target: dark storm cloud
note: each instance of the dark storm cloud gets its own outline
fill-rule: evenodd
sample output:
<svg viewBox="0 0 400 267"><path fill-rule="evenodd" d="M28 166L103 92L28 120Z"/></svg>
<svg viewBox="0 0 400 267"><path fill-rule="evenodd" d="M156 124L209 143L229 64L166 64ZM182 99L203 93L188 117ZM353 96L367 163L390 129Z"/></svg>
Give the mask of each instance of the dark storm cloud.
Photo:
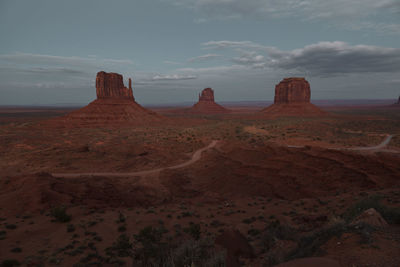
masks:
<svg viewBox="0 0 400 267"><path fill-rule="evenodd" d="M325 76L342 74L361 73L395 73L400 71L400 48L392 48L364 45L350 45L344 42L321 42L309 45L302 48L286 51L276 48L259 44L249 41L225 41L212 41L201 44L209 49L230 49L235 52L239 52L239 56L234 57L231 59L235 64L255 68L283 69L284 70L297 70L301 72L316 76Z"/></svg>
<svg viewBox="0 0 400 267"><path fill-rule="evenodd" d="M275 49L269 52L269 66L273 68L277 68L289 70L297 69L303 71L307 71L314 75L321 75L321 76L342 74L355 73L371 73L398 72L400 68L400 48L390 48L362 45L351 46L343 42L321 42L319 43L310 45L300 49L296 49L288 52Z"/></svg>

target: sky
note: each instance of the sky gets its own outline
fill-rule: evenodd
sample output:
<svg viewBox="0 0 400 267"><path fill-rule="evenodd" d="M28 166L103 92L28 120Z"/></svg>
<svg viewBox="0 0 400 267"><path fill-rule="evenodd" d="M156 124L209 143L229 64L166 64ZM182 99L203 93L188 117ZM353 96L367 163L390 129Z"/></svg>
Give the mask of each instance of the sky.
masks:
<svg viewBox="0 0 400 267"><path fill-rule="evenodd" d="M400 94L400 0L160 0L78 0L0 0L0 105L84 105L95 99L95 78L98 71L116 72L124 75L125 83L130 76L133 81L134 95L138 103L164 105L196 101L198 94L203 88L213 87L217 101L272 101L274 96L274 86L284 78L294 76L305 77L311 84L312 99L396 99Z"/></svg>

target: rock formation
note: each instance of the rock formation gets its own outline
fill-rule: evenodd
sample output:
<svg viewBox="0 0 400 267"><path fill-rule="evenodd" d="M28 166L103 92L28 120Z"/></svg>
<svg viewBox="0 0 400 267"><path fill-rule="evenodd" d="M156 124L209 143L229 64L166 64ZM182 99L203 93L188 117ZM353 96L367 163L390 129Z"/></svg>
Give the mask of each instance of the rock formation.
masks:
<svg viewBox="0 0 400 267"><path fill-rule="evenodd" d="M190 109L189 110L190 113L202 113L206 114L221 113L227 113L230 111L229 110L216 103L214 100L214 92L212 88L205 88L199 95L199 99L197 103Z"/></svg>
<svg viewBox="0 0 400 267"><path fill-rule="evenodd" d="M133 94L131 78L129 81L129 88L124 87L123 76L116 73L107 73L102 71L97 73L96 80L96 89L97 99L80 109L72 112L57 120L65 124L83 125L81 126L93 125L128 124L144 124L156 121L165 121L164 117L152 111L145 109L135 101Z"/></svg>
<svg viewBox="0 0 400 267"><path fill-rule="evenodd" d="M324 112L314 105L310 103L310 99L311 95L310 85L306 79L297 77L292 77L283 79L280 83L275 86L275 91L274 104L260 111L264 114L271 116L312 116L326 114Z"/></svg>
<svg viewBox="0 0 400 267"><path fill-rule="evenodd" d="M205 88L201 93L200 95L199 93L199 100L197 101L201 102L199 101L210 102L214 102L214 90L213 92L212 88Z"/></svg>
<svg viewBox="0 0 400 267"><path fill-rule="evenodd" d="M400 95L396 103L395 103L392 105L399 106L400 106Z"/></svg>
<svg viewBox="0 0 400 267"><path fill-rule="evenodd" d="M309 83L303 78L286 78L276 85L275 90L275 95L274 102L275 104L288 103L310 103L310 95L311 97L310 87Z"/></svg>
<svg viewBox="0 0 400 267"><path fill-rule="evenodd" d="M129 99L134 100L131 82L131 80L129 77L129 88L126 88L123 83L123 76L119 74L115 73L107 73L102 71L97 73L96 80L96 89L97 99L105 99L109 98L120 99Z"/></svg>
<svg viewBox="0 0 400 267"><path fill-rule="evenodd" d="M371 208L366 210L362 213L356 218L354 220L351 225L356 225L360 223L365 223L375 227L384 227L388 225L388 224L384 219L379 212L378 212L373 208Z"/></svg>

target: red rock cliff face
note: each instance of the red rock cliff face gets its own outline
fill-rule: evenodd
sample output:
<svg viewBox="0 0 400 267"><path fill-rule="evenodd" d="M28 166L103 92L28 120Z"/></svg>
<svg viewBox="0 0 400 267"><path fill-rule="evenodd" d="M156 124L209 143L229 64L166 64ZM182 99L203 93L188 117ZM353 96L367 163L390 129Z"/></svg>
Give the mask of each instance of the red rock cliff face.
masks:
<svg viewBox="0 0 400 267"><path fill-rule="evenodd" d="M129 79L129 88L125 88L123 81L123 76L119 74L115 73L107 73L102 71L97 73L96 80L96 87L97 99L129 99L134 100L133 93L131 85L131 79Z"/></svg>
<svg viewBox="0 0 400 267"><path fill-rule="evenodd" d="M210 88L207 88L203 89L203 90L199 96L199 102L201 101L210 102L214 102L214 91Z"/></svg>
<svg viewBox="0 0 400 267"><path fill-rule="evenodd" d="M303 78L286 78L276 85L275 90L275 97L274 102L275 104L288 103L310 103L310 96L311 96L309 83Z"/></svg>

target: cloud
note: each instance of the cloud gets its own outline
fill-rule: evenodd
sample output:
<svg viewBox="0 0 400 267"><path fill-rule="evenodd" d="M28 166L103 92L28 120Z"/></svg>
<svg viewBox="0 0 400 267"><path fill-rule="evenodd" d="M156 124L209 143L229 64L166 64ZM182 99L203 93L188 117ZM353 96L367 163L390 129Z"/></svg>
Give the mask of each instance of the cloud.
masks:
<svg viewBox="0 0 400 267"><path fill-rule="evenodd" d="M207 54L203 55L195 57L189 59L188 62L202 61L206 60L213 59L220 57L221 57L221 55L215 54Z"/></svg>
<svg viewBox="0 0 400 267"><path fill-rule="evenodd" d="M308 72L313 75L321 75L319 76L353 73L391 73L398 72L400 68L400 48L391 48L363 45L350 45L344 42L335 41L337 42L321 42L290 51L284 51L278 50L270 51L269 55L269 67L291 70L296 70Z"/></svg>
<svg viewBox="0 0 400 267"><path fill-rule="evenodd" d="M220 41L209 41L201 44L207 49L217 49L236 48L244 48L261 49L265 49L269 48L268 46L264 46L253 42L251 41L233 41L224 40Z"/></svg>
<svg viewBox="0 0 400 267"><path fill-rule="evenodd" d="M85 71L76 69L59 67L21 67L23 68L8 66L0 66L0 71L4 73L12 73L17 74L15 73L28 74L69 74L80 75L89 74Z"/></svg>
<svg viewBox="0 0 400 267"><path fill-rule="evenodd" d="M203 74L214 75L219 76L220 75L232 73L234 71L242 70L246 68L244 66L236 64L235 65L219 66L210 67L198 68L183 68L177 69L177 71L185 73Z"/></svg>
<svg viewBox="0 0 400 267"><path fill-rule="evenodd" d="M364 45L351 45L347 43L338 41L332 42L321 42L289 51L280 50L280 49L255 43L250 41L212 41L201 44L204 46L216 49L230 49L241 54L230 59L234 64L252 68L264 68L296 71L316 76L321 76L356 73L391 73L398 72L400 68L400 48L392 48ZM256 51L247 51L243 49L252 49Z"/></svg>
<svg viewBox="0 0 400 267"><path fill-rule="evenodd" d="M94 79L96 72L102 69L109 71L117 71L132 66L133 62L128 59L105 59L94 56L82 57L73 56L69 57L40 54L24 53L16 53L12 54L0 54L0 88L30 89L34 88L39 89L57 89L64 88L68 89L75 88L91 88L94 84Z"/></svg>
<svg viewBox="0 0 400 267"><path fill-rule="evenodd" d="M258 68L265 66L266 61L264 56L253 51L251 52L242 52L242 53L239 57L235 57L231 60L234 62L238 64L245 65L247 65Z"/></svg>
<svg viewBox="0 0 400 267"><path fill-rule="evenodd" d="M166 60L168 61L163 61L164 64L177 65L181 65L182 63L174 61L170 61Z"/></svg>
<svg viewBox="0 0 400 267"><path fill-rule="evenodd" d="M197 22L204 22L207 20L220 20L250 18L253 19L266 20L278 18L292 18L299 19L303 21L322 21L333 22L338 25L347 29L350 25L352 29L359 28L367 21L374 23L390 24L390 18L395 19L400 12L400 5L398 0L384 0L380 1L372 0L332 0L328 1L318 0L289 0L285 1L267 0L169 0L169 2L192 9L202 17L194 20ZM386 30L392 29L391 27Z"/></svg>
<svg viewBox="0 0 400 267"><path fill-rule="evenodd" d="M17 64L43 65L53 65L84 66L96 66L110 64L114 65L117 64L129 65L134 63L130 60L124 59L103 59L95 57L96 56L85 57L69 56L71 57L48 55L43 54L21 53L17 53L13 54L4 54L0 55L0 62L5 62Z"/></svg>
<svg viewBox="0 0 400 267"><path fill-rule="evenodd" d="M186 80L195 79L198 77L194 75L180 75L176 74L166 75L161 75L159 74L152 77L153 82L154 81L169 81Z"/></svg>

